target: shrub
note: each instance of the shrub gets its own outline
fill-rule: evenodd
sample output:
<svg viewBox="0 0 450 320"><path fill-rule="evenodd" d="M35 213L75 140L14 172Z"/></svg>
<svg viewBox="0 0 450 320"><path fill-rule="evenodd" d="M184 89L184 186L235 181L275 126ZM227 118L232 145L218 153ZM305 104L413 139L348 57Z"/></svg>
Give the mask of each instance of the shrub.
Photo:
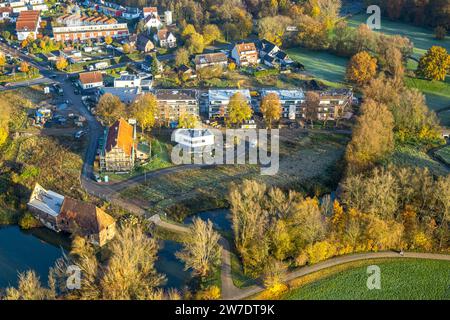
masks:
<svg viewBox="0 0 450 320"><path fill-rule="evenodd" d="M216 300L220 299L221 296L221 292L219 287L215 286L211 286L207 288L198 292L197 291L196 298L198 300Z"/></svg>
<svg viewBox="0 0 450 320"><path fill-rule="evenodd" d="M19 223L19 225L21 228L26 230L34 228L41 226L41 224L31 213L27 212L20 218Z"/></svg>

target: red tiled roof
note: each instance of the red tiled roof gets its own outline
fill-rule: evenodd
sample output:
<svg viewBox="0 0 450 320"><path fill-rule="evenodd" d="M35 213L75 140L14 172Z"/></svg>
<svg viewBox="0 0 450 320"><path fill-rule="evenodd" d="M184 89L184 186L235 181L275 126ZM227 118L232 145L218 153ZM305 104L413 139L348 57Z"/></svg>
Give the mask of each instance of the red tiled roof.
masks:
<svg viewBox="0 0 450 320"><path fill-rule="evenodd" d="M109 128L108 133L106 145L106 151L108 152L112 150L113 148L118 147L122 149L128 156L131 156L134 145L133 138L133 127L129 124L122 118L118 120Z"/></svg>
<svg viewBox="0 0 450 320"><path fill-rule="evenodd" d="M79 76L80 82L83 84L95 83L104 81L103 80L103 77L101 72L95 71L94 72L90 72L80 73Z"/></svg>
<svg viewBox="0 0 450 320"><path fill-rule="evenodd" d="M256 51L256 47L254 43L252 42L250 43L246 43L236 44L236 48L239 55L241 52L252 51Z"/></svg>
<svg viewBox="0 0 450 320"><path fill-rule="evenodd" d="M38 28L38 24L40 13L40 11L30 10L26 11L21 11L18 18L16 22L16 30L19 31L30 31L35 30Z"/></svg>
<svg viewBox="0 0 450 320"><path fill-rule="evenodd" d="M157 13L157 7L144 7L143 10L144 13Z"/></svg>

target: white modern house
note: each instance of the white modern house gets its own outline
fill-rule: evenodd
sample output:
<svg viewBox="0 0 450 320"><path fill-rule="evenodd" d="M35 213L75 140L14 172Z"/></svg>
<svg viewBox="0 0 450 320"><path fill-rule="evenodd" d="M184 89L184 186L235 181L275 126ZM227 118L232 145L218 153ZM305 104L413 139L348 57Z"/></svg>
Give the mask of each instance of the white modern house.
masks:
<svg viewBox="0 0 450 320"><path fill-rule="evenodd" d="M208 93L208 112L209 118L226 116L227 112L227 107L229 103L231 97L237 93L242 94L246 102L250 104L251 102L251 97L249 89L210 89Z"/></svg>
<svg viewBox="0 0 450 320"><path fill-rule="evenodd" d="M117 88L129 88L142 87L146 87L143 89L150 90L152 86L152 80L150 79L145 79L151 75L145 74L146 75L142 77L138 75L122 75L118 78L114 78L114 87Z"/></svg>
<svg viewBox="0 0 450 320"><path fill-rule="evenodd" d="M174 141L177 143L185 150L191 153L199 153L203 152L204 148L210 146L214 145L215 140L214 139L214 134L208 129L178 129L173 133Z"/></svg>

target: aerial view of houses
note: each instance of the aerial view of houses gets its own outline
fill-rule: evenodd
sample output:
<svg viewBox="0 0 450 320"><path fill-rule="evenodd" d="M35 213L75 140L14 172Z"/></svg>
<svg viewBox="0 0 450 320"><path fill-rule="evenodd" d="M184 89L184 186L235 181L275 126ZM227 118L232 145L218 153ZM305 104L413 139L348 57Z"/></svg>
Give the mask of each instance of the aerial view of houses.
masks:
<svg viewBox="0 0 450 320"><path fill-rule="evenodd" d="M0 0L0 300L178 300L171 315L214 317L212 309L189 309L184 300L227 300L228 306L251 306L252 318L264 315L250 300L264 300L266 305L280 306L279 300L449 300L450 279L450 37L450 2L445 0L426 1L406 0L243 0L224 1L214 0ZM286 318L284 309L277 309L273 318ZM164 301L152 307L162 310Z"/></svg>

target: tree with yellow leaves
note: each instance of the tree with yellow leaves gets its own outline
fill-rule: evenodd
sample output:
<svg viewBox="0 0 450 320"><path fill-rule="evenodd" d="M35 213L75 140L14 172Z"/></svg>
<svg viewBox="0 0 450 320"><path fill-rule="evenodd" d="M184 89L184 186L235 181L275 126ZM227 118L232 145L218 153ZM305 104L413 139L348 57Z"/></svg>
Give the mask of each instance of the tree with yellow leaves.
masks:
<svg viewBox="0 0 450 320"><path fill-rule="evenodd" d="M61 71L67 68L68 64L68 61L63 57L59 57L58 60L57 60L55 65L57 69Z"/></svg>
<svg viewBox="0 0 450 320"><path fill-rule="evenodd" d="M180 128L193 129L198 127L200 122L198 116L193 114L187 113L188 114L185 113L181 115L180 114L178 126Z"/></svg>
<svg viewBox="0 0 450 320"><path fill-rule="evenodd" d="M432 46L425 55L420 58L417 70L417 74L425 79L443 81L445 80L446 76L450 70L450 56L445 48L438 46Z"/></svg>
<svg viewBox="0 0 450 320"><path fill-rule="evenodd" d="M113 42L113 40L111 36L106 36L105 38L105 42L108 46L109 45Z"/></svg>
<svg viewBox="0 0 450 320"><path fill-rule="evenodd" d="M377 59L373 57L366 51L362 51L353 56L350 60L347 69L346 76L348 80L357 84L361 86L366 84L376 76L377 70Z"/></svg>
<svg viewBox="0 0 450 320"><path fill-rule="evenodd" d="M273 121L277 121L281 118L282 110L281 103L279 97L276 93L270 93L268 94L262 98L260 106L260 110L266 122L268 128L272 128L272 123Z"/></svg>
<svg viewBox="0 0 450 320"><path fill-rule="evenodd" d="M132 104L131 109L131 113L132 117L136 119L137 123L140 125L142 132L154 126L155 125L159 110L156 97L152 94L148 93L141 96Z"/></svg>
<svg viewBox="0 0 450 320"><path fill-rule="evenodd" d="M2 71L3 73L7 60L6 62L6 57L4 53L2 52L0 52L0 68Z"/></svg>
<svg viewBox="0 0 450 320"><path fill-rule="evenodd" d="M253 113L253 111L251 107L242 93L237 92L230 98L228 106L228 110L227 123L230 124L240 124L245 121L250 119Z"/></svg>
<svg viewBox="0 0 450 320"><path fill-rule="evenodd" d="M378 103L372 100L367 100L361 107L361 114L358 118L352 134L352 139L347 148L345 157L348 165L348 169L354 173L363 171L371 167L373 164L382 159L393 150L394 144L394 138L393 134L394 120L392 114L388 109L386 105Z"/></svg>

